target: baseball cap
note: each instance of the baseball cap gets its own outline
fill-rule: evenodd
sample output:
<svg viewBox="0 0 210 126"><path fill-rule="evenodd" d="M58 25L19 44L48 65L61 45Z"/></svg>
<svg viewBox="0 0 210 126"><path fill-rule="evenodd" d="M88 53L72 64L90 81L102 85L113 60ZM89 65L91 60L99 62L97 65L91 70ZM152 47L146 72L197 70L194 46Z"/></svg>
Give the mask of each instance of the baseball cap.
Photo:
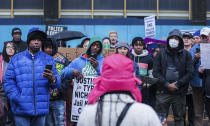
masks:
<svg viewBox="0 0 210 126"><path fill-rule="evenodd" d="M186 37L193 38L192 34L189 32L184 32L183 35L183 37Z"/></svg>
<svg viewBox="0 0 210 126"><path fill-rule="evenodd" d="M206 27L205 27L201 29L200 34L201 35L203 35L208 36L210 33L210 28Z"/></svg>
<svg viewBox="0 0 210 126"><path fill-rule="evenodd" d="M16 33L22 33L20 28L15 27L15 28L12 29L12 35Z"/></svg>
<svg viewBox="0 0 210 126"><path fill-rule="evenodd" d="M196 36L200 36L200 30L197 30L193 35L193 37Z"/></svg>

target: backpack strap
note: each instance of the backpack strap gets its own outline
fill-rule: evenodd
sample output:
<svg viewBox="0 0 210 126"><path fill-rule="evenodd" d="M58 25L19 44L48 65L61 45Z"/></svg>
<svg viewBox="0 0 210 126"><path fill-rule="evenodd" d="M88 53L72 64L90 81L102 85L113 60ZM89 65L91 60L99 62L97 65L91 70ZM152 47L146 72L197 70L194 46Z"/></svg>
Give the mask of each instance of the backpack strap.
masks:
<svg viewBox="0 0 210 126"><path fill-rule="evenodd" d="M125 107L123 109L117 121L117 122L116 126L120 126L120 125L124 118L128 110L131 106L133 103L127 103Z"/></svg>

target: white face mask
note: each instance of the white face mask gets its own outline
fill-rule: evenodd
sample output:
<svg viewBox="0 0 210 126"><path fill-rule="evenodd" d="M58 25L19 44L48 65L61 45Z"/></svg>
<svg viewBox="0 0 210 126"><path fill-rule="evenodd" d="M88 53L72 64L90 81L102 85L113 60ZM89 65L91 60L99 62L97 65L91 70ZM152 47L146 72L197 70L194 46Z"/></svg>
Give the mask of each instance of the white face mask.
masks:
<svg viewBox="0 0 210 126"><path fill-rule="evenodd" d="M175 39L170 39L169 42L169 46L172 48L177 48L179 44L179 41Z"/></svg>

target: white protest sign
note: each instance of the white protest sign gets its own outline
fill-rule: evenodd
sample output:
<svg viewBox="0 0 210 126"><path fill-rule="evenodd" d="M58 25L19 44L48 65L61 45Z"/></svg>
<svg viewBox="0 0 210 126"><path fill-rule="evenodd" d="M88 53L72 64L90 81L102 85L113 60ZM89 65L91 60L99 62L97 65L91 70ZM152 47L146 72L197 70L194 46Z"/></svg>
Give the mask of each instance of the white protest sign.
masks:
<svg viewBox="0 0 210 126"><path fill-rule="evenodd" d="M46 26L46 32L48 36L54 35L58 33L63 31L67 31L67 27L63 26L48 26L50 25Z"/></svg>
<svg viewBox="0 0 210 126"><path fill-rule="evenodd" d="M74 81L73 94L72 99L72 103L71 120L73 122L78 122L79 116L81 114L82 110L83 107L88 104L88 96L91 90L93 89L94 85L92 82L94 78L97 78L95 77L89 76L85 76L83 79L79 80L79 81L75 79Z"/></svg>
<svg viewBox="0 0 210 126"><path fill-rule="evenodd" d="M146 17L144 18L145 30L145 36L147 37L151 37L149 38L155 37L156 33L155 26L155 16L148 16L150 17Z"/></svg>
<svg viewBox="0 0 210 126"><path fill-rule="evenodd" d="M201 60L201 65L206 69L210 69L210 43L201 43L200 46Z"/></svg>

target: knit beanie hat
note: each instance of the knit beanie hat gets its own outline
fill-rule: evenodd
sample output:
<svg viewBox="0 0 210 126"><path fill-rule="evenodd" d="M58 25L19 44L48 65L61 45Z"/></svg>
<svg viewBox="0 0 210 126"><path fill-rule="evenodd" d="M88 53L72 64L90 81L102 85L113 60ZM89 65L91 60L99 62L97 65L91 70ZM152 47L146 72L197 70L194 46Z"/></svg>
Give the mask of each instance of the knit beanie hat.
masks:
<svg viewBox="0 0 210 126"><path fill-rule="evenodd" d="M128 42L127 42L123 40L119 41L116 45L116 49L121 48L119 47L124 47L128 49L129 51L129 46Z"/></svg>
<svg viewBox="0 0 210 126"><path fill-rule="evenodd" d="M48 35L39 28L35 27L34 27L30 29L27 36L27 44L29 44L31 40L38 39L40 39L42 42L46 40L47 36Z"/></svg>

